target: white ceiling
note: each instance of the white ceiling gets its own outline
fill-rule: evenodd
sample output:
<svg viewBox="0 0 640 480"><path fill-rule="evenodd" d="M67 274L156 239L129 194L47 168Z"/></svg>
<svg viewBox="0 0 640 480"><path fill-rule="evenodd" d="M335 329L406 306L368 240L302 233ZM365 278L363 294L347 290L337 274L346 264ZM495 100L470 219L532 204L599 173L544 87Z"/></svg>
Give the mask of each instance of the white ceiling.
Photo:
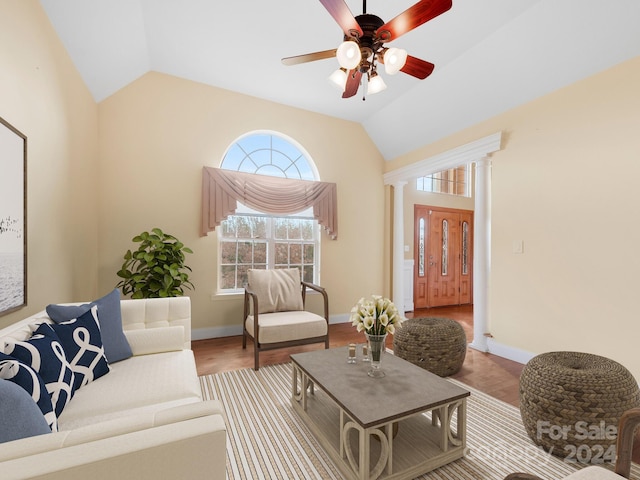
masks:
<svg viewBox="0 0 640 480"><path fill-rule="evenodd" d="M341 30L318 0L40 0L43 7L96 101L100 102L148 71L157 71L308 110L361 123L386 159L391 159L523 103L640 54L640 0L453 0L453 8L388 45L407 49L409 54L436 64L434 74L422 81L402 73L392 77L381 73L389 88L362 101L362 92L347 100L325 80L337 66L335 58L287 67L280 62L283 57L336 48L342 40ZM416 0L368 0L367 11L387 21L411 6ZM363 12L361 0L345 0L355 16Z"/></svg>

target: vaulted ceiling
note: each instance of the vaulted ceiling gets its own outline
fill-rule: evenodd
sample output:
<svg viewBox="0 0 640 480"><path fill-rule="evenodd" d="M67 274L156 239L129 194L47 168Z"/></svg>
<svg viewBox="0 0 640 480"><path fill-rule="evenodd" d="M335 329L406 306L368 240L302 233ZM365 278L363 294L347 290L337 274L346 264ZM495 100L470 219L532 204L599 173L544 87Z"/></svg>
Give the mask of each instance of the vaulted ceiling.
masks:
<svg viewBox="0 0 640 480"><path fill-rule="evenodd" d="M434 73L423 81L407 75L384 76L388 89L362 100L362 92L347 100L326 79L338 67L334 58L293 66L283 66L280 58L336 48L344 34L318 0L40 0L43 7L95 100L100 102L148 71L161 72L303 109L361 123L386 159L391 159L640 54L640 0L454 0L452 9L389 44L406 49L409 54L436 64ZM367 11L388 21L414 4L417 0L368 0ZM363 12L361 0L345 0L354 16Z"/></svg>

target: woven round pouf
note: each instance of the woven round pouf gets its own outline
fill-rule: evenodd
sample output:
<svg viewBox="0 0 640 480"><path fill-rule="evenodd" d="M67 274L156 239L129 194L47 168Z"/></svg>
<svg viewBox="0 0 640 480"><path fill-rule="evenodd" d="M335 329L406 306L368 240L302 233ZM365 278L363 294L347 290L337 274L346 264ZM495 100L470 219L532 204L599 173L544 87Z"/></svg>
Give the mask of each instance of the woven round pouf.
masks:
<svg viewBox="0 0 640 480"><path fill-rule="evenodd" d="M396 330L393 340L393 350L395 355L442 377L446 377L458 372L462 366L466 355L466 335L461 325L452 319L428 317L424 318L410 319L402 323L402 327Z"/></svg>
<svg viewBox="0 0 640 480"><path fill-rule="evenodd" d="M550 352L536 356L526 364L521 374L519 390L521 416L528 435L535 443L554 455L579 463L615 462L615 448L618 423L623 411L640 406L640 392L636 380L624 366L610 359L592 354L576 352Z"/></svg>

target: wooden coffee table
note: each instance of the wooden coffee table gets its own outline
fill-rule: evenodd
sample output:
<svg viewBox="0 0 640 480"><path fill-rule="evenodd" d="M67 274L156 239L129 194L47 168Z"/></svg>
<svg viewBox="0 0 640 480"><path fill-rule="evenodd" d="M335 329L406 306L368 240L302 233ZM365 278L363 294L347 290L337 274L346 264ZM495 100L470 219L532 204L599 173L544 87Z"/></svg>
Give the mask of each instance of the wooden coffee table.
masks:
<svg viewBox="0 0 640 480"><path fill-rule="evenodd" d="M386 479L411 479L464 456L466 447L466 399L470 392L402 359L389 354L383 356L382 367L387 375L383 378L372 378L367 375L369 364L360 358L356 364L347 364L347 347L301 353L291 355L293 368L292 383L292 406L335 462L346 478L363 480Z"/></svg>

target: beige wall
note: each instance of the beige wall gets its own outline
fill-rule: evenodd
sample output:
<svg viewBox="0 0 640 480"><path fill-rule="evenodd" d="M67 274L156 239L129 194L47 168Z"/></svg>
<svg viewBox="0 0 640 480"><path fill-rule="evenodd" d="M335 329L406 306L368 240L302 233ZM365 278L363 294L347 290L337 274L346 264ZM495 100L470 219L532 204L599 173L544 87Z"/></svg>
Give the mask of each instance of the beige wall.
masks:
<svg viewBox="0 0 640 480"><path fill-rule="evenodd" d="M640 379L640 358L637 354L637 338L640 331L636 302L640 261L636 251L640 237L638 179L640 175L640 144L637 137L640 120L640 57L632 60L479 124L388 164L384 169L392 170L499 131L503 131L503 147L492 158L492 231L490 313L489 329L498 344L520 352L538 353L555 350L575 350L595 353L618 360ZM513 241L524 241L524 254L512 254Z"/></svg>
<svg viewBox="0 0 640 480"><path fill-rule="evenodd" d="M157 226L179 238L196 253L187 257L196 289L191 293L194 329L216 329L241 326L241 296L215 296L217 267L217 237L215 232L205 237L199 237L202 166L218 166L226 149L240 136L253 130L271 130L280 132L298 141L315 161L322 181L337 182L339 238L333 242L323 232L321 243L321 282L329 292L331 315L346 314L360 297L381 291L383 287L383 234L384 188L382 182L383 159L360 125L284 106L166 75L151 72L99 104L100 184L99 229L100 235L99 290L107 290L118 282L116 274L126 250L134 246L130 239L138 233Z"/></svg>
<svg viewBox="0 0 640 480"><path fill-rule="evenodd" d="M28 307L0 318L0 327L43 309L47 303L70 301L80 298L92 298L97 292L97 195L95 186L97 167L97 107L70 60L38 2L34 0L0 0L0 116L28 137L27 175L28 293Z"/></svg>

